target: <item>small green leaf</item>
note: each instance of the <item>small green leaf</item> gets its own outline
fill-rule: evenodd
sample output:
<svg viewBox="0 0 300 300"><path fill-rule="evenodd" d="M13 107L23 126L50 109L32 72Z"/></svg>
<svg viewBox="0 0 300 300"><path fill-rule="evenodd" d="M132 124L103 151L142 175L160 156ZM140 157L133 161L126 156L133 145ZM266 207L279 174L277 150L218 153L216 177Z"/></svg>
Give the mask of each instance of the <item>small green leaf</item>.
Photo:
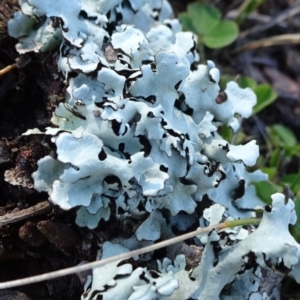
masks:
<svg viewBox="0 0 300 300"><path fill-rule="evenodd" d="M190 16L186 13L183 13L179 15L179 19L181 22L183 29L183 30L188 31L196 32L195 28L194 28L192 20Z"/></svg>
<svg viewBox="0 0 300 300"><path fill-rule="evenodd" d="M271 195L275 193L280 192L282 191L282 187L273 183L269 181L261 181L263 182L258 182L252 183L255 185L256 189L257 196L264 202L267 204L271 205L272 203L271 199Z"/></svg>
<svg viewBox="0 0 300 300"><path fill-rule="evenodd" d="M268 140L266 142L268 143L268 147L273 149L282 147L282 143L279 137L273 129L272 127L268 127L267 125L266 130L268 134ZM281 148L280 150L280 151L284 149Z"/></svg>
<svg viewBox="0 0 300 300"><path fill-rule="evenodd" d="M225 20L227 21L222 21L217 24L214 28L205 35L203 41L206 46L213 49L218 48L220 48L228 45L235 41L238 36L239 32L238 26L235 22Z"/></svg>
<svg viewBox="0 0 300 300"><path fill-rule="evenodd" d="M277 97L277 93L273 90L271 86L267 84L260 84L262 85L258 85L254 90L255 93L257 97L257 103L254 107L253 110L253 114L256 114L271 104L275 101Z"/></svg>
<svg viewBox="0 0 300 300"><path fill-rule="evenodd" d="M207 34L220 22L221 14L216 8L198 3L193 3L189 5L187 10L190 17L192 21L193 27L195 28L195 32L199 35L205 35Z"/></svg>
<svg viewBox="0 0 300 300"><path fill-rule="evenodd" d="M264 168L262 167L266 166L266 159L262 156L260 155L257 160L256 165L259 169Z"/></svg>
<svg viewBox="0 0 300 300"><path fill-rule="evenodd" d="M268 174L269 178L269 179L273 179L275 176L277 172L277 169L274 167L263 167L262 166L261 171L264 173Z"/></svg>
<svg viewBox="0 0 300 300"><path fill-rule="evenodd" d="M281 150L280 148L276 148L272 153L269 161L270 168L271 167L277 168L280 154Z"/></svg>
<svg viewBox="0 0 300 300"><path fill-rule="evenodd" d="M246 19L249 14L255 10L259 6L265 1L263 0L244 0L242 4L238 10L238 13L235 19L235 21L239 24L240 24Z"/></svg>
<svg viewBox="0 0 300 300"><path fill-rule="evenodd" d="M283 178L281 180L282 183L288 184L290 188L293 192L297 192L300 191L300 173L293 173L295 174L290 174L283 176Z"/></svg>
<svg viewBox="0 0 300 300"><path fill-rule="evenodd" d="M290 156L300 156L300 144L296 144L298 145L290 146L286 146L284 147L289 157Z"/></svg>
<svg viewBox="0 0 300 300"><path fill-rule="evenodd" d="M271 127L277 135L279 137L283 144L282 146L296 146L297 144L297 140L293 132L288 128L282 125L275 125Z"/></svg>
<svg viewBox="0 0 300 300"><path fill-rule="evenodd" d="M239 80L238 81L239 86L242 88L246 88L248 87L254 90L257 86L257 82L253 79L249 77L245 76L240 76Z"/></svg>
<svg viewBox="0 0 300 300"><path fill-rule="evenodd" d="M231 142L232 139L234 134L233 130L229 127L225 125L223 125L219 130L220 134L226 141Z"/></svg>
<svg viewBox="0 0 300 300"><path fill-rule="evenodd" d="M230 75L226 74L225 74L221 76L219 83L221 90L225 90L228 82L233 81L234 81L234 77Z"/></svg>

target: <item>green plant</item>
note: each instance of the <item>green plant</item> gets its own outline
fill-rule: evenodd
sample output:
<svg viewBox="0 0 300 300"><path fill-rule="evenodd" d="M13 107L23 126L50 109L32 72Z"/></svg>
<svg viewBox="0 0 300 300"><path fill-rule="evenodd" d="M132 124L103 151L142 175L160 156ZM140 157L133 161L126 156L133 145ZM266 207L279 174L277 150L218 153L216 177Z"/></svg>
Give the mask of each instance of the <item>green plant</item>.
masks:
<svg viewBox="0 0 300 300"><path fill-rule="evenodd" d="M300 147L294 134L290 129L280 124L277 124L266 128L264 136L266 143L265 155L260 157L257 164L263 171L269 175L269 181L262 184L257 184L257 190L258 194L263 200L267 202L267 197L275 191L280 191L285 184L289 186L292 192L298 197L297 191L299 190L300 184L300 177L298 172L294 170L288 173L286 171L287 167L293 159L300 159Z"/></svg>
<svg viewBox="0 0 300 300"><path fill-rule="evenodd" d="M245 0L238 9L237 14L235 18L236 23L240 25L243 21L244 22L248 15L257 9L265 0Z"/></svg>
<svg viewBox="0 0 300 300"><path fill-rule="evenodd" d="M198 41L199 45L203 44L208 47L214 49L221 48L230 44L237 39L239 33L239 29L237 23L233 21L227 20L222 20L220 11L216 8L212 6L196 2L189 5L186 13L181 14L179 17L183 25L184 29L189 30L195 32L198 36Z"/></svg>

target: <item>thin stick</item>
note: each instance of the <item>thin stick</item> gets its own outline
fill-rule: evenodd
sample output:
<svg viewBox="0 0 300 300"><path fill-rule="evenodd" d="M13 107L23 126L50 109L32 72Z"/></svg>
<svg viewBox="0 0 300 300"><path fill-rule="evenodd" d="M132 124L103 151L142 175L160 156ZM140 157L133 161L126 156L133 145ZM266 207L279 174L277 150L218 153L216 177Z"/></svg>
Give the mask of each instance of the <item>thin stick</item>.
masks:
<svg viewBox="0 0 300 300"><path fill-rule="evenodd" d="M0 226L1 226L21 221L30 217L31 217L43 214L51 210L51 204L47 201L43 201L33 206L14 213L9 213L2 216L0 216Z"/></svg>
<svg viewBox="0 0 300 300"><path fill-rule="evenodd" d="M232 53L235 53L243 51L255 49L263 47L267 47L279 45L294 44L300 44L300 34L283 34L281 35L275 36L254 41L241 46L233 50Z"/></svg>
<svg viewBox="0 0 300 300"><path fill-rule="evenodd" d="M8 66L0 70L0 76L2 76L7 73L16 68L17 66L17 64L15 63L13 64Z"/></svg>
<svg viewBox="0 0 300 300"><path fill-rule="evenodd" d="M134 256L144 254L177 243L204 233L207 233L213 230L217 230L239 226L250 225L258 225L262 219L258 219L245 219L230 221L215 225L209 226L205 228L199 228L192 232L164 241L139 249L104 259L81 265L60 270L43 274L21 279L0 283L0 289L6 289L29 284L35 283L60 277L76 273L85 271L102 266L109 263L116 261L128 259Z"/></svg>
<svg viewBox="0 0 300 300"><path fill-rule="evenodd" d="M260 32L264 31L285 20L285 19L290 18L300 13L300 1L296 1L298 2L289 7L274 17L268 22L264 24L257 25L249 29L242 32L239 36L239 38L245 38L247 35L255 33L256 34Z"/></svg>
<svg viewBox="0 0 300 300"><path fill-rule="evenodd" d="M19 56L15 61L17 62L4 68L0 70L0 77L8 73L12 70L16 68L22 68L26 66L31 60L31 57L27 54L26 54Z"/></svg>

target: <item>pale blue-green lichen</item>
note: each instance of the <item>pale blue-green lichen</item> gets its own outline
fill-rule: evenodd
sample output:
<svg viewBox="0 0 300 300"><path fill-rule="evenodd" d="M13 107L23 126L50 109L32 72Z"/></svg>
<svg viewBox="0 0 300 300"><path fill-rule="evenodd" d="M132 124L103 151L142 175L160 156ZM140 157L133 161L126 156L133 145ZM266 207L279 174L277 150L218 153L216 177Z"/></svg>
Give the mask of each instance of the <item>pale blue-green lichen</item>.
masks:
<svg viewBox="0 0 300 300"><path fill-rule="evenodd" d="M103 257L114 252L120 253L175 236L172 227L183 231L196 224L201 227L229 220L256 216L256 210L265 206L256 195L252 182L266 180L266 176L260 171L249 173L245 167L255 165L259 152L255 140L240 146L228 144L217 132L220 125L228 125L236 132L240 126L240 119L249 117L256 102L255 94L249 89L242 89L234 82L229 82L219 98L219 84L220 72L212 61L200 64L196 48L196 38L192 33L182 32L180 23L172 17L172 11L168 2L163 0L142 1L72 0L20 0L21 9L8 24L10 34L19 39L18 52L45 51L58 45L58 66L68 84L66 101L57 107L51 120L54 126L46 128L45 134L50 135L56 146L56 158L47 156L38 162L38 169L33 175L36 190L48 192L52 202L67 210L78 206L76 224L95 229L101 220L109 221L113 208L120 221L139 220L140 225L130 239L117 236L103 245ZM289 234L287 225L295 223L293 202L284 203L283 195L278 194L273 197L273 207L264 213L262 224L252 233L240 227L226 230L220 235L215 232L197 237L193 242L204 249L201 261L191 274L185 271L185 256L178 256L173 263L167 257L160 263L157 271L148 271L145 267L133 269L129 263L119 266L117 262L93 271L93 282L87 282L83 299L135 299L229 299L221 292L225 286L235 299L267 299L264 291L260 289L261 269L275 269L282 265L299 281L299 246ZM213 204L199 213L196 209L200 202L209 200ZM152 260L150 254L143 259ZM43 20L38 24L36 16ZM249 260L253 252L256 258ZM26 133L39 133L35 130Z"/></svg>

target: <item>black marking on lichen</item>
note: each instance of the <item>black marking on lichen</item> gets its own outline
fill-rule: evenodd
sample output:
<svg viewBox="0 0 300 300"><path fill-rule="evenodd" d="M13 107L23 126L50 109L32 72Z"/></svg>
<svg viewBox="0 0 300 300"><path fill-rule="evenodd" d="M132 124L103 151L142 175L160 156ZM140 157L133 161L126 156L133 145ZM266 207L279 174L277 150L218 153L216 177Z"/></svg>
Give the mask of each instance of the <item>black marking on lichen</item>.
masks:
<svg viewBox="0 0 300 300"><path fill-rule="evenodd" d="M140 135L138 136L140 144L143 146L144 146L143 149L140 150L144 152L144 157L146 157L150 154L151 150L151 148L152 148L150 143L148 139L144 136L142 135Z"/></svg>
<svg viewBox="0 0 300 300"><path fill-rule="evenodd" d="M238 183L238 187L233 191L231 196L233 200L236 200L244 196L246 187L245 186L245 181L244 179L240 179Z"/></svg>

